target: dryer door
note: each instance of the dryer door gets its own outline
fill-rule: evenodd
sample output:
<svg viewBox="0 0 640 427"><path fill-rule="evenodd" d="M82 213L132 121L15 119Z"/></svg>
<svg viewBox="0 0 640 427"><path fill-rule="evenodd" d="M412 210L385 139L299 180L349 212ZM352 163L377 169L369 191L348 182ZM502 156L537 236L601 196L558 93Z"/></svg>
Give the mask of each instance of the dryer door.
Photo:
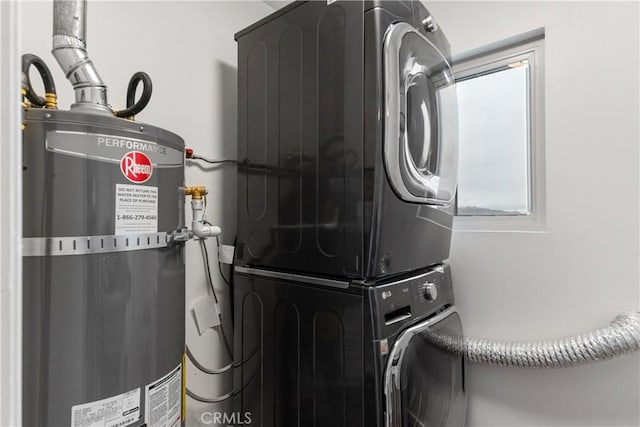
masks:
<svg viewBox="0 0 640 427"><path fill-rule="evenodd" d="M384 54L385 68L385 131L384 152L386 169L394 191L405 201L447 206L453 201L457 183L458 142L457 137L457 100L452 70L445 56L435 45L407 23L399 23L391 26L385 36Z"/></svg>
<svg viewBox="0 0 640 427"><path fill-rule="evenodd" d="M453 307L438 315L408 329L399 336L390 354L385 374L385 386L386 404L385 427L437 426L461 426L465 424L466 412L466 399L464 389L464 360L459 356L444 352L434 347L427 338L429 331L438 331L449 334L462 335L462 328L460 318Z"/></svg>

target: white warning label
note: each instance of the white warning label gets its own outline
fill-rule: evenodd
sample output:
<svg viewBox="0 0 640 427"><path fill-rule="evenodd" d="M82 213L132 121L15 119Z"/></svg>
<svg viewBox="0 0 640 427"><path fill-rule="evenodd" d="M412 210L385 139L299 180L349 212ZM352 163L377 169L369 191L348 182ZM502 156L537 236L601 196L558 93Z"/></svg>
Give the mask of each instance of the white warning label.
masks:
<svg viewBox="0 0 640 427"><path fill-rule="evenodd" d="M129 392L97 401L73 406L72 408L71 427L120 427L128 425L140 419L140 387Z"/></svg>
<svg viewBox="0 0 640 427"><path fill-rule="evenodd" d="M180 365L162 378L150 384L145 387L145 420L148 427L171 427L180 425L181 421L182 376L182 365Z"/></svg>
<svg viewBox="0 0 640 427"><path fill-rule="evenodd" d="M115 199L115 235L146 233L156 233L158 230L157 222L158 214L158 187L138 185L116 184Z"/></svg>

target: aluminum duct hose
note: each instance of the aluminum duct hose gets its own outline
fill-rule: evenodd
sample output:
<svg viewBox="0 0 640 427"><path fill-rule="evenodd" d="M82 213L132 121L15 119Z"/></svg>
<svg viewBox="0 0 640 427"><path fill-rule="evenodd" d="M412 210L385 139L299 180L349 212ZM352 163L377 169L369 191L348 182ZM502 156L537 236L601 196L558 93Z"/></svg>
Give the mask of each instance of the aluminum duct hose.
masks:
<svg viewBox="0 0 640 427"><path fill-rule="evenodd" d="M60 65L67 78L74 86L76 102L71 108L84 108L92 111L112 114L107 102L107 89L86 51L86 0L54 0L53 9L53 44L52 53Z"/></svg>
<svg viewBox="0 0 640 427"><path fill-rule="evenodd" d="M448 352L459 354L469 361L497 366L533 368L548 368L571 367L611 359L640 349L640 312L636 311L620 313L608 326L591 332L572 337L549 341L533 342L511 342L472 338L449 335L434 331L428 331L423 335L433 344Z"/></svg>

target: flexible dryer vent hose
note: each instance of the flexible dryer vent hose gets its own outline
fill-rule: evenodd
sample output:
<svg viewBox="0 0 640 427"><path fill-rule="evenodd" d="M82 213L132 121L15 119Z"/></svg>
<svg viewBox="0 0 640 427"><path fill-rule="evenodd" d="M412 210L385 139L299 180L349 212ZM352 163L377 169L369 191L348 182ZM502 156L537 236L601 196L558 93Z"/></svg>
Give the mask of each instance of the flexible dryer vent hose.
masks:
<svg viewBox="0 0 640 427"><path fill-rule="evenodd" d="M619 314L607 327L576 336L551 341L531 342L510 342L454 336L432 331L426 332L426 338L438 347L448 352L459 354L469 361L497 366L533 368L555 368L576 366L611 359L640 349L640 311L630 311Z"/></svg>

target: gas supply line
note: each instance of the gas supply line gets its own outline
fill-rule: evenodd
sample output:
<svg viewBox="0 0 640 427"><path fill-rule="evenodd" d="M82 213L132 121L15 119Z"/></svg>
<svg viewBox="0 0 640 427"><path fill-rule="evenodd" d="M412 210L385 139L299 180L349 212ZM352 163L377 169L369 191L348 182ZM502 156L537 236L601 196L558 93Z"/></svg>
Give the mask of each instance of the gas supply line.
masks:
<svg viewBox="0 0 640 427"><path fill-rule="evenodd" d="M192 217L191 228L183 227L173 232L171 238L174 243L183 243L189 240L195 239L199 240L205 262L205 273L214 301L217 314L219 319L221 331L224 337L224 332L222 325L222 313L216 291L213 285L209 263L209 258L207 249L204 241L210 237L218 238L222 231L220 227L210 224L205 217L207 188L204 186L187 186L179 189L186 196L191 196L191 201ZM226 342L226 335L225 342L230 352L230 348Z"/></svg>
<svg viewBox="0 0 640 427"><path fill-rule="evenodd" d="M205 262L205 273L213 298L219 320L218 327L232 362L224 367L212 370L204 367L194 356L186 345L186 356L198 369L207 374L220 374L229 372L234 368L242 365L256 353L250 355L248 359L239 363L233 361L233 352L225 334L222 313L216 291L213 285L208 253L204 241L209 237L217 238L221 233L221 227L210 224L205 218L207 189L205 186L188 186L181 189L185 196L191 196L192 221L190 229L186 228L174 232L173 241L182 242L195 238L199 239ZM213 397L202 397L186 386L186 394L196 400L206 403L217 403L225 401L239 393L244 387L237 390L233 390L225 395ZM223 281L225 276L220 271Z"/></svg>
<svg viewBox="0 0 640 427"><path fill-rule="evenodd" d="M204 240L210 237L218 237L221 233L221 227L210 224L205 218L206 198L208 191L205 186L188 186L181 189L185 196L191 196L192 221L190 229L185 227L181 229L174 231L172 238L173 242L185 242L193 238L199 239L201 248L205 257L205 272L213 295L222 333L224 334L222 327L222 313L214 286L211 277L208 252L205 245Z"/></svg>
<svg viewBox="0 0 640 427"><path fill-rule="evenodd" d="M44 61L38 56L31 54L24 54L22 57L22 84L21 93L23 100L22 106L25 108L37 107L51 109L57 109L57 95L55 83L50 70ZM44 86L45 96L43 97L36 94L31 84L29 72L33 65L40 75Z"/></svg>
<svg viewBox="0 0 640 427"><path fill-rule="evenodd" d="M22 57L22 71L21 98L21 105L23 112L30 108L35 108L58 109L57 100L57 94L54 80L51 71L43 60L38 56L31 54L24 54ZM45 89L45 96L42 97L35 93L30 80L30 69L33 65L40 75ZM22 120L21 129L24 131L26 127L26 123Z"/></svg>

